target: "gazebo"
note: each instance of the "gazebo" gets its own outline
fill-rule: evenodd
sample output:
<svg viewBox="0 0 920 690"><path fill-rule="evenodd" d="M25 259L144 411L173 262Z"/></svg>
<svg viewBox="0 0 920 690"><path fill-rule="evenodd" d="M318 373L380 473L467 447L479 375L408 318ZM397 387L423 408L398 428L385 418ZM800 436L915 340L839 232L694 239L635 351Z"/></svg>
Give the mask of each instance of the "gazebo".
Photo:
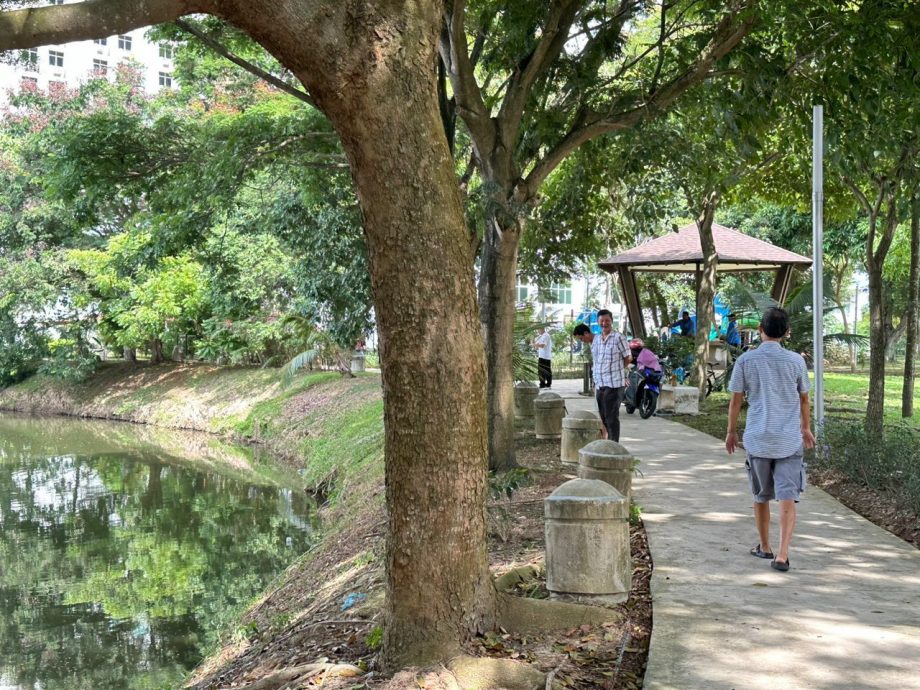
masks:
<svg viewBox="0 0 920 690"><path fill-rule="evenodd" d="M637 272L674 272L694 273L699 287L703 262L703 257L697 224L691 223L673 232L599 262L599 267L618 276L622 295L626 304L628 316L634 335L645 336L645 326L635 278ZM776 271L771 297L780 304L784 304L790 285L792 272L795 267L805 268L811 265L811 259L721 225L713 223L712 230L715 246L719 259L717 272L733 272Z"/></svg>

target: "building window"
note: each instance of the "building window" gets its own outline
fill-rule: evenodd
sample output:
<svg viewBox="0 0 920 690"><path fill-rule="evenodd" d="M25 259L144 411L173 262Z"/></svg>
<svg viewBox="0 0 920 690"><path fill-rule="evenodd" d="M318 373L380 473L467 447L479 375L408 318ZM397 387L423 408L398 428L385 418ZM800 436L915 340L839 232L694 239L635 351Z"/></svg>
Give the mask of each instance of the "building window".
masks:
<svg viewBox="0 0 920 690"><path fill-rule="evenodd" d="M524 283L519 280L517 284L516 293L516 302L523 302L528 299L529 289L527 283Z"/></svg>
<svg viewBox="0 0 920 690"><path fill-rule="evenodd" d="M64 0L49 0L48 4L53 5L60 5L64 4Z"/></svg>
<svg viewBox="0 0 920 690"><path fill-rule="evenodd" d="M107 38L98 38L93 40L94 44L102 46L106 46L107 44Z"/></svg>
<svg viewBox="0 0 920 690"><path fill-rule="evenodd" d="M64 53L59 51L49 50L49 64L54 67L63 67L64 63Z"/></svg>
<svg viewBox="0 0 920 690"><path fill-rule="evenodd" d="M162 43L159 47L159 54L160 58L167 59L173 59L173 47Z"/></svg>
<svg viewBox="0 0 920 690"><path fill-rule="evenodd" d="M159 87L172 88L172 78L170 74L165 72L159 72Z"/></svg>
<svg viewBox="0 0 920 690"><path fill-rule="evenodd" d="M25 50L21 51L21 59L26 69L35 71L38 70L39 60L38 50L35 48Z"/></svg>
<svg viewBox="0 0 920 690"><path fill-rule="evenodd" d="M99 74L106 75L108 72L108 66L106 60L97 59L93 59L93 72Z"/></svg>
<svg viewBox="0 0 920 690"><path fill-rule="evenodd" d="M118 35L118 48L126 51L130 51L132 47L132 37L128 35Z"/></svg>
<svg viewBox="0 0 920 690"><path fill-rule="evenodd" d="M571 283L564 284L558 283L554 283L545 289L541 290L541 299L547 303L572 305L572 292Z"/></svg>

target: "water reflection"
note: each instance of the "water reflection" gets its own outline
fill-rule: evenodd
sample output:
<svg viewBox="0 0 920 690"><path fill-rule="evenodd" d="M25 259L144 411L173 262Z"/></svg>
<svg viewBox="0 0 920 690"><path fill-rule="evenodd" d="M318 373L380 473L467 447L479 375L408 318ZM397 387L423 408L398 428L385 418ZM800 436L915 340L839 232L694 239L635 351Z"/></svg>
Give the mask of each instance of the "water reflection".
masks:
<svg viewBox="0 0 920 690"><path fill-rule="evenodd" d="M305 492L284 487L284 480L243 450L230 450L231 477L216 472L220 453L228 453L209 438L158 432L131 425L0 416L0 690L172 688L194 667L237 613L278 573L309 546L312 510Z"/></svg>

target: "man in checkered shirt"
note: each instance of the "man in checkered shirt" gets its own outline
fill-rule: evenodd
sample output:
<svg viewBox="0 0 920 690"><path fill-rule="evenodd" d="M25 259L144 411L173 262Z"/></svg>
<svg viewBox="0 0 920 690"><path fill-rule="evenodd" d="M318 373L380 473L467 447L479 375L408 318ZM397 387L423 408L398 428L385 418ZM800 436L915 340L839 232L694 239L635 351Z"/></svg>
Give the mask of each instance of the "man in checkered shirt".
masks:
<svg viewBox="0 0 920 690"><path fill-rule="evenodd" d="M619 410L626 387L626 368L631 360L631 354L626 339L622 334L612 331L612 314L609 310L603 309L598 312L598 323L601 328L601 334L594 337L591 347L593 363L593 376L596 388L596 397L598 408L605 431L607 439L619 442L620 433Z"/></svg>

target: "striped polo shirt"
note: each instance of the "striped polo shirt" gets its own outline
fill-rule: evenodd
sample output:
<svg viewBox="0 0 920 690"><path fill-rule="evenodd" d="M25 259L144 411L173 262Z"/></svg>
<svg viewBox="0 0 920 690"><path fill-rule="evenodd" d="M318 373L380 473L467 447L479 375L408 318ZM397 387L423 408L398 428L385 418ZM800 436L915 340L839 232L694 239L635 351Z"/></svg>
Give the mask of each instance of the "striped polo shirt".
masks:
<svg viewBox="0 0 920 690"><path fill-rule="evenodd" d="M613 330L605 340L603 334L596 334L591 345L593 364L593 379L597 388L606 387L619 388L625 385L624 357L630 356L631 352L624 336Z"/></svg>
<svg viewBox="0 0 920 690"><path fill-rule="evenodd" d="M803 448L801 429L800 394L809 391L809 377L803 356L785 349L776 341L762 342L758 348L742 354L735 363L729 386L731 393L745 393L749 405L743 437L744 448L750 456L766 458L784 458L801 452Z"/></svg>

